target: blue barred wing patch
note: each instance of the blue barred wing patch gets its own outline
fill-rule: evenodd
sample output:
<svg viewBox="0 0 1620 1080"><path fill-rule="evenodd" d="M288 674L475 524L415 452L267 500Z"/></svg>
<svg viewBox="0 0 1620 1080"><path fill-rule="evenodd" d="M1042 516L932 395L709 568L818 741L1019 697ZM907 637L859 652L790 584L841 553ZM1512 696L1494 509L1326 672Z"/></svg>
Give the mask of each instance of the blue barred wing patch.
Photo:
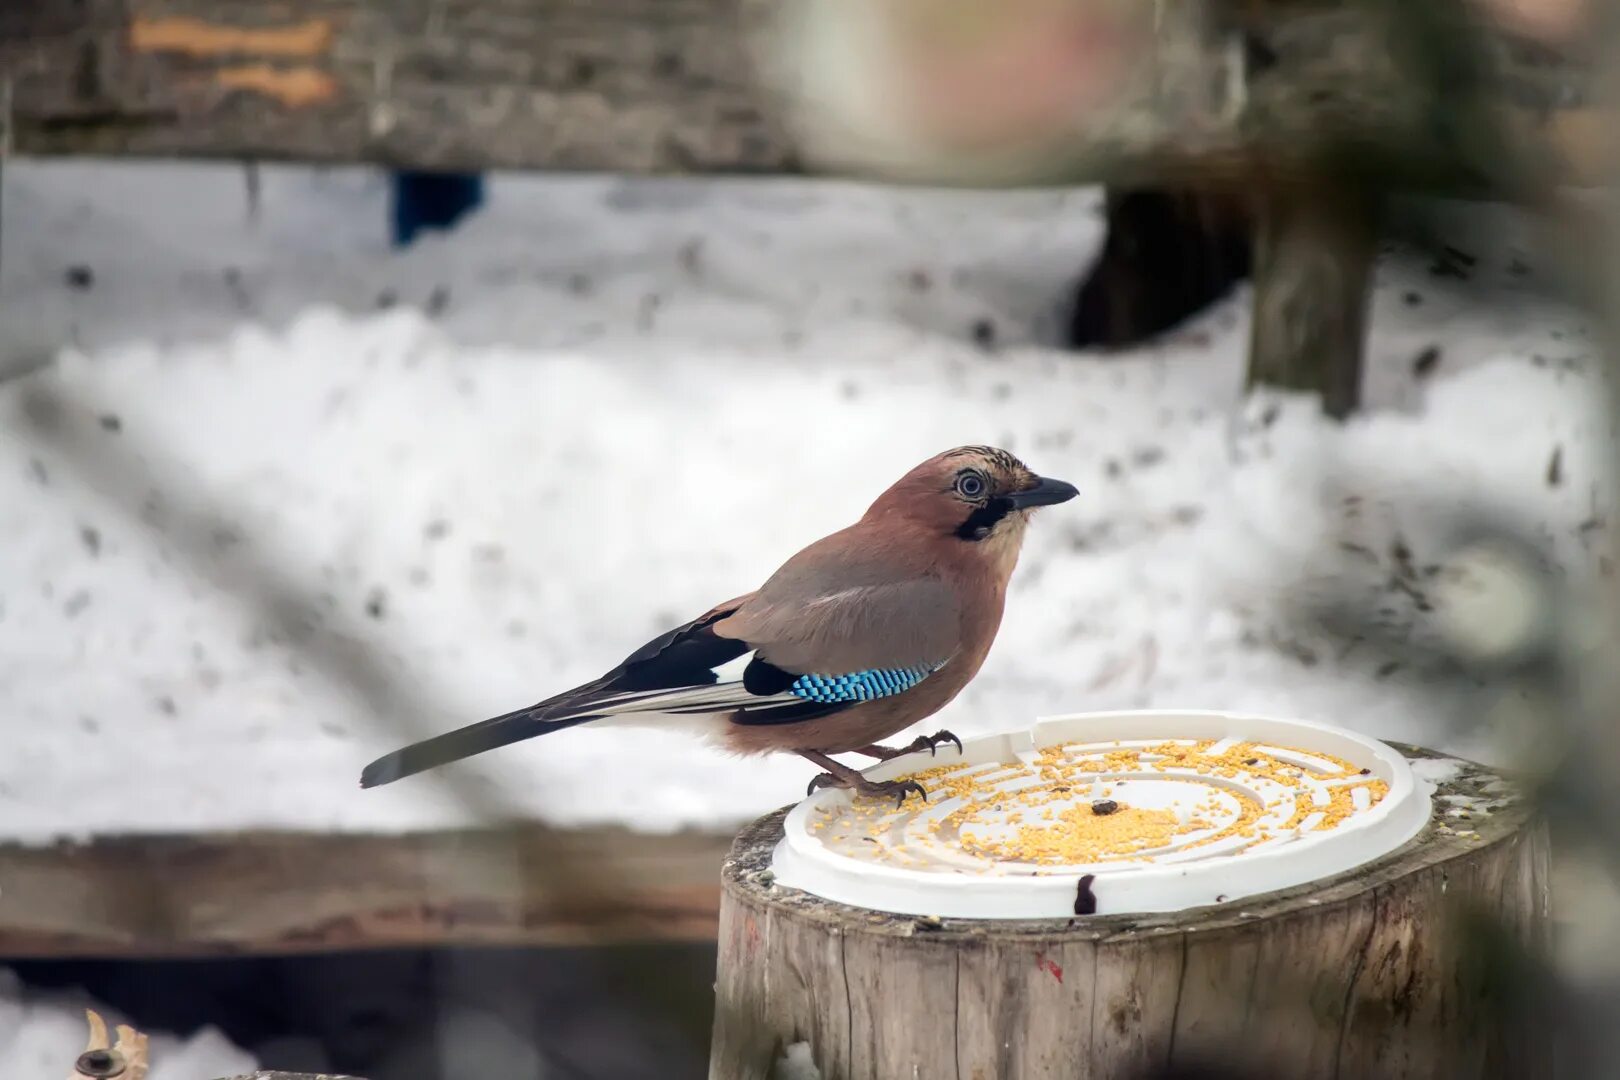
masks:
<svg viewBox="0 0 1620 1080"><path fill-rule="evenodd" d="M825 704L839 704L871 701L901 693L912 688L933 672L934 668L925 664L904 668L872 669L836 676L809 674L797 677L788 688L788 692L803 700Z"/></svg>

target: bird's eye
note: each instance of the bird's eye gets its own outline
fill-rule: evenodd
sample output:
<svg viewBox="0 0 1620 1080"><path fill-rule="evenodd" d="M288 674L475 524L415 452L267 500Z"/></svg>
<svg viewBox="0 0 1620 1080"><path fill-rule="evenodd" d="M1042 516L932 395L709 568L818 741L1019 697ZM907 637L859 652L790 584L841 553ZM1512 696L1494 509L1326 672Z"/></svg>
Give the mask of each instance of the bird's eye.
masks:
<svg viewBox="0 0 1620 1080"><path fill-rule="evenodd" d="M976 500L984 495L986 488L986 484L983 477L973 472L964 472L957 477L955 484L955 491L965 499Z"/></svg>

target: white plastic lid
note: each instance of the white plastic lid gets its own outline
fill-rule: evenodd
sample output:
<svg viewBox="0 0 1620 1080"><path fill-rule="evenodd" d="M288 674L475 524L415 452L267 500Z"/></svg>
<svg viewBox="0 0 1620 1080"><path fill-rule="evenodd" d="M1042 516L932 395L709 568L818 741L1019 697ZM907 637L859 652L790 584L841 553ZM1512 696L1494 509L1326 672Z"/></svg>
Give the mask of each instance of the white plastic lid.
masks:
<svg viewBox="0 0 1620 1080"><path fill-rule="evenodd" d="M1430 818L1430 789L1416 780L1403 755L1378 741L1327 725L1217 712L1137 711L1073 715L1039 721L1031 731L969 740L960 754L948 744L932 758L925 752L883 763L864 773L876 781L914 774L929 791L929 800L852 799L844 790L822 790L799 804L787 815L772 866L777 882L843 904L902 914L994 919L1074 917L1083 876L1096 914L1167 912L1231 901L1332 876L1387 854L1411 839Z"/></svg>

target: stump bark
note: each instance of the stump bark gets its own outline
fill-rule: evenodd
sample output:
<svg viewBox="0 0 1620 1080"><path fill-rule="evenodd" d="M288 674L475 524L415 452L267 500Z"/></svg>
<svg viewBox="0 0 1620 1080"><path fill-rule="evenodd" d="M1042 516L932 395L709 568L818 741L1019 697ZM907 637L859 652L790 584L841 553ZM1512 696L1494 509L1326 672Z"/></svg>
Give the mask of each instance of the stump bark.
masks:
<svg viewBox="0 0 1620 1080"><path fill-rule="evenodd" d="M715 1024L709 1080L765 1079L788 1045L805 1042L824 1080L1116 1078L1225 1063L1260 1077L1452 1078L1536 1075L1549 1049L1521 961L1545 951L1549 922L1549 846L1545 826L1527 800L1497 773L1459 762L1437 788L1432 819L1414 840L1372 864L1310 885L1175 914L1022 921L937 920L855 909L775 885L769 867L785 810L761 819L740 834L724 867ZM1402 747L1413 758L1435 755Z"/></svg>

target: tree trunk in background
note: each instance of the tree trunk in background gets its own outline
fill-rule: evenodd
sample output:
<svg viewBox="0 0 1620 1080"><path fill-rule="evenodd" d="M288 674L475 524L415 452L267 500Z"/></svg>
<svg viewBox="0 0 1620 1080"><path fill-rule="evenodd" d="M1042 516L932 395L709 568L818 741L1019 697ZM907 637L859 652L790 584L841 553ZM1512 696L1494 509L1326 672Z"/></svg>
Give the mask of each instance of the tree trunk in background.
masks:
<svg viewBox="0 0 1620 1080"><path fill-rule="evenodd" d="M1104 247L1078 292L1069 327L1069 343L1076 347L1124 348L1135 345L1172 328L1217 302L1250 273L1251 212L1242 199L1219 192L1153 189L1109 189L1106 202L1107 232Z"/></svg>
<svg viewBox="0 0 1620 1080"><path fill-rule="evenodd" d="M1259 215L1254 258L1255 295L1248 377L1251 384L1318 393L1329 416L1342 418L1354 411L1360 402L1362 366L1373 262L1376 250L1376 198L1367 190L1326 182L1285 186L1271 192Z"/></svg>

